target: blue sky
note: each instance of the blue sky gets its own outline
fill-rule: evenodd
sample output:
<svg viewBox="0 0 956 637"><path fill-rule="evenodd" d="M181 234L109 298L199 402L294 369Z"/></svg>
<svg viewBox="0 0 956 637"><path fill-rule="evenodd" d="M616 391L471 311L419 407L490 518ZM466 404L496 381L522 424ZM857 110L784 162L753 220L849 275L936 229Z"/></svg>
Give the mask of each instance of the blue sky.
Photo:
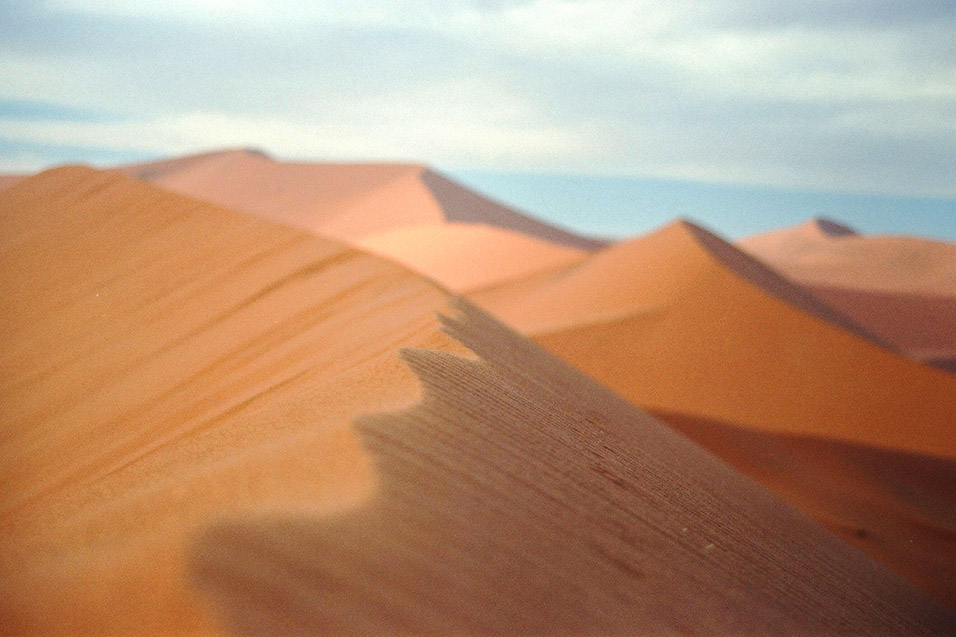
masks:
<svg viewBox="0 0 956 637"><path fill-rule="evenodd" d="M646 197L666 184L680 208L700 197L725 197L726 203L701 200L703 214L735 205L735 214L767 214L766 192L857 193L830 200L846 208L879 199L889 211L905 205L928 206L943 227L956 199L956 3L903 0L484 0L408 1L382 3L227 0L55 0L0 2L0 172L27 171L67 161L108 163L236 146L260 147L281 158L424 161L452 173L484 180L486 190L509 200L529 187L540 189L535 213L560 216L544 190L557 179L579 179L578 199L602 179L619 189L622 178L643 187L631 193ZM623 205L591 221L581 209L613 200L602 193L578 206L576 219L602 231L608 218L625 234L650 200ZM802 200L782 196L781 203L799 208ZM525 176L526 186L515 187L514 175Z"/></svg>

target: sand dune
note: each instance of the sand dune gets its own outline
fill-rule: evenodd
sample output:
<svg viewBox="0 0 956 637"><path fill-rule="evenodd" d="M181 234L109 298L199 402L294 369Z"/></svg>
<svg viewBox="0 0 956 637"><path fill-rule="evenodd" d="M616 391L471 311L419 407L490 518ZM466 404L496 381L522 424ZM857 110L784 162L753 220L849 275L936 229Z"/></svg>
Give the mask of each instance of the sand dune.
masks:
<svg viewBox="0 0 956 637"><path fill-rule="evenodd" d="M365 237L356 242L357 246L408 266L456 292L463 292L500 284L506 281L525 278L537 273L551 271L582 261L588 253L581 250L559 245L493 226L456 223L414 226Z"/></svg>
<svg viewBox="0 0 956 637"><path fill-rule="evenodd" d="M704 450L466 303L452 304L444 287L465 291L638 406L650 407L849 541L951 605L956 405L956 377L904 359L887 348L903 341L929 355L943 321L922 341L878 321L854 321L871 297L825 303L826 291L797 285L703 229L682 221L650 236L587 254L596 244L523 217L417 165L285 164L251 151L228 151L127 167L125 171L170 189L250 210L251 216L168 192L120 174L76 167L52 170L11 185L0 196L0 405L0 626L18 633L286 632L779 633L863 632L877 635L956 632L956 617ZM810 242L856 241L844 228L821 222L803 229ZM315 236L324 230L402 263ZM437 320L457 306L460 318Z"/></svg>
<svg viewBox="0 0 956 637"><path fill-rule="evenodd" d="M398 358L396 348L410 346L465 351L438 332L434 312L444 306L444 293L401 267L315 237L173 195L121 176L82 168L61 168L33 177L5 191L0 199L0 254L3 258L0 355L0 536L0 622L6 631L25 633L182 632L207 627L183 580L182 543L186 532L213 514L337 510L363 498L375 485L375 476L350 426L355 414L410 404L419 398L418 383Z"/></svg>
<svg viewBox="0 0 956 637"><path fill-rule="evenodd" d="M450 333L482 357L477 361L421 350L406 351L406 358L425 384L425 401L411 410L364 419L360 429L381 476L381 490L361 508L329 520L299 516L222 522L197 536L191 559L197 582L223 610L228 626L243 634L345 633L614 634L732 633L736 634L911 633L955 630L956 618L682 437L468 307L464 318L448 321Z"/></svg>
<svg viewBox="0 0 956 637"><path fill-rule="evenodd" d="M956 371L956 294L946 296L819 286L808 286L808 291L866 328L910 357L952 371Z"/></svg>
<svg viewBox="0 0 956 637"><path fill-rule="evenodd" d="M586 250L596 249L602 242L578 236L530 218L469 190L424 166L416 164L334 164L279 162L255 151L233 150L124 167L124 171L133 176L150 181L169 190L264 217L268 219L348 242L362 237L408 226L442 223L487 224L551 242Z"/></svg>
<svg viewBox="0 0 956 637"><path fill-rule="evenodd" d="M812 220L801 226L750 237L737 242L739 246L795 281L806 285L862 289L885 292L956 296L956 244L911 237L859 235L842 227L845 231L833 231L831 222Z"/></svg>
<svg viewBox="0 0 956 637"><path fill-rule="evenodd" d="M956 461L844 443L828 439L775 434L673 414L659 414L660 418L731 464L850 543L892 569L951 608L956 610L956 551L952 550L956 535Z"/></svg>
<svg viewBox="0 0 956 637"><path fill-rule="evenodd" d="M956 377L908 360L849 331L846 320L829 313L796 287L736 254L731 245L687 223L677 223L645 238L605 250L520 298L497 295L493 311L533 336L540 343L638 405L659 411L685 413L769 431L823 436L880 447L952 458L956 457ZM477 300L488 303L488 298L478 293Z"/></svg>

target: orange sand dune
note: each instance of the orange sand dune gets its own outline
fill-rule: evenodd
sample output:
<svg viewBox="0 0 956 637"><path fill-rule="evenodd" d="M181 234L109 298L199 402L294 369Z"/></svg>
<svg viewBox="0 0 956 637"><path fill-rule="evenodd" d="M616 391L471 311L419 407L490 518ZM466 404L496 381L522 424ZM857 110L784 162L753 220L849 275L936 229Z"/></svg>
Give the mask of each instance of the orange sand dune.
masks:
<svg viewBox="0 0 956 637"><path fill-rule="evenodd" d="M876 291L861 289L814 286L807 288L812 294L838 310L894 346L908 356L956 372L956 294L949 296Z"/></svg>
<svg viewBox="0 0 956 637"><path fill-rule="evenodd" d="M556 353L637 404L654 410L691 414L768 431L817 435L874 446L952 458L956 457L956 377L917 363L863 338L864 331L711 234L687 223L677 223L649 236L608 249L542 283L536 292L518 297L475 295L478 300Z"/></svg>
<svg viewBox="0 0 956 637"><path fill-rule="evenodd" d="M418 384L395 354L403 345L465 351L438 332L434 314L446 297L438 288L399 266L303 233L187 199L117 174L63 167L25 180L0 195L0 279L4 293L0 299L0 584L0 623L8 633L185 632L209 627L185 583L181 550L186 532L213 516L338 510L365 497L375 486L375 476L349 422L356 414L410 404L419 397Z"/></svg>
<svg viewBox="0 0 956 637"><path fill-rule="evenodd" d="M481 357L475 361L432 351L410 350L404 355L425 385L425 400L411 410L365 418L359 427L379 472L381 489L361 507L333 518L302 515L224 521L197 535L190 557L194 576L235 632L246 634L841 634L912 634L956 631L956 617L684 438L471 308L462 318L447 321L449 332Z"/></svg>
<svg viewBox="0 0 956 637"><path fill-rule="evenodd" d="M67 167L29 178L0 195L2 278L0 370L0 617L5 633L205 633L223 625L243 632L272 633L317 628L356 632L438 631L818 633L828 631L913 634L956 631L956 617L685 439L468 306L462 320L445 320L443 335L433 312L447 310L447 297L437 287L397 265L299 232L171 194L111 173ZM357 437L349 421L359 413L405 409L364 419ZM424 385L394 355L400 347Z"/></svg>
<svg viewBox="0 0 956 637"><path fill-rule="evenodd" d="M956 610L956 553L953 549L956 538L956 461L838 442L833 440L769 433L673 414L659 414L666 422L725 460L878 561L886 565L951 608Z"/></svg>
<svg viewBox="0 0 956 637"><path fill-rule="evenodd" d="M861 236L841 226L835 231L832 222L812 220L803 225L743 239L737 245L797 282L808 285L872 290L885 292L956 296L956 244L920 238L888 236Z"/></svg>
<svg viewBox="0 0 956 637"><path fill-rule="evenodd" d="M487 224L563 245L589 250L602 246L602 242L581 237L530 218L469 190L424 166L415 164L335 164L279 162L255 151L233 150L130 166L123 168L130 175L147 180L175 192L262 216L268 219L345 241L412 225L443 223Z"/></svg>
<svg viewBox="0 0 956 637"><path fill-rule="evenodd" d="M356 242L359 247L408 266L456 292L468 291L561 268L582 261L587 253L580 250L548 242L494 226L456 223L414 226L368 236Z"/></svg>

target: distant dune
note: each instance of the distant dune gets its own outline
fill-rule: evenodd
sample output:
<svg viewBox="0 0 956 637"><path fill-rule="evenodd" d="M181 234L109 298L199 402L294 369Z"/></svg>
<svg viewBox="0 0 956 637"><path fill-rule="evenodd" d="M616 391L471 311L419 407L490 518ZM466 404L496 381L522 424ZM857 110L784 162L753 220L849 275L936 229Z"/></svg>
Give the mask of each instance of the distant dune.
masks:
<svg viewBox="0 0 956 637"><path fill-rule="evenodd" d="M925 294L937 296L956 296L956 244L926 239L909 237L859 235L842 226L840 231L833 231L833 222L810 220L806 224L744 239L737 243L740 247L801 284L909 294Z"/></svg>
<svg viewBox="0 0 956 637"><path fill-rule="evenodd" d="M510 298L501 290L474 298L554 352L640 406L660 411L690 414L768 431L827 436L835 439L956 459L956 376L918 364L862 337L863 331L718 238L683 221L640 239L608 248L565 273L557 273L530 292L522 289Z"/></svg>
<svg viewBox="0 0 956 637"><path fill-rule="evenodd" d="M194 546L192 562L200 586L222 607L229 626L242 634L425 634L666 634L695 632L732 634L911 633L955 630L956 618L671 430L470 308L463 318L448 321L449 332L481 357L476 361L428 351L407 351L405 356L425 385L425 401L411 410L363 419L361 430L381 476L381 490L361 508L333 519L298 516L228 521L202 533Z"/></svg>
<svg viewBox="0 0 956 637"><path fill-rule="evenodd" d="M802 285L811 293L909 356L950 371L956 370L956 244L917 238L884 236L861 236L842 226L834 230L834 223L823 220L810 220L806 224L744 239L738 245Z"/></svg>
<svg viewBox="0 0 956 637"><path fill-rule="evenodd" d="M527 277L536 273L550 271L583 261L587 253L580 250L548 242L494 226L456 223L449 224L419 225L364 237L356 242L357 246L401 263L460 293Z"/></svg>
<svg viewBox="0 0 956 637"><path fill-rule="evenodd" d="M578 249L591 250L604 245L600 241L584 238L530 218L465 188L423 165L415 164L341 164L278 162L261 153L245 150L231 150L124 167L125 172L170 190L347 242L369 235L414 225L445 223L487 224Z"/></svg>

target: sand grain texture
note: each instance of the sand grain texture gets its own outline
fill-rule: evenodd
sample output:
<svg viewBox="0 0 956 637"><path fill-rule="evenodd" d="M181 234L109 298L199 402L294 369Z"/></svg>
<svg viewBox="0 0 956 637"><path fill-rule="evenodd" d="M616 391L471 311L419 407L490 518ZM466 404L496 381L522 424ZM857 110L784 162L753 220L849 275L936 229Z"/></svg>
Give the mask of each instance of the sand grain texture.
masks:
<svg viewBox="0 0 956 637"><path fill-rule="evenodd" d="M40 174L10 188L0 196L0 257L4 263L0 304L0 583L0 622L8 632L23 633L186 632L208 628L206 616L185 584L182 541L194 527L231 512L334 511L362 500L375 485L375 476L350 424L356 414L410 404L419 398L419 386L395 351L406 346L465 351L438 331L435 312L445 306L445 293L404 268L310 235L168 193L117 174L70 166Z"/></svg>
<svg viewBox="0 0 956 637"><path fill-rule="evenodd" d="M404 356L426 387L423 402L409 410L363 419L359 427L380 476L380 489L362 508L329 519L302 517L226 521L197 536L193 552L194 577L239 634L324 632L341 633L462 633L581 634L688 633L820 634L825 633L913 634L956 630L956 617L673 431L466 305L463 317L446 321L447 330L481 357L477 361L429 351L407 350Z"/></svg>

